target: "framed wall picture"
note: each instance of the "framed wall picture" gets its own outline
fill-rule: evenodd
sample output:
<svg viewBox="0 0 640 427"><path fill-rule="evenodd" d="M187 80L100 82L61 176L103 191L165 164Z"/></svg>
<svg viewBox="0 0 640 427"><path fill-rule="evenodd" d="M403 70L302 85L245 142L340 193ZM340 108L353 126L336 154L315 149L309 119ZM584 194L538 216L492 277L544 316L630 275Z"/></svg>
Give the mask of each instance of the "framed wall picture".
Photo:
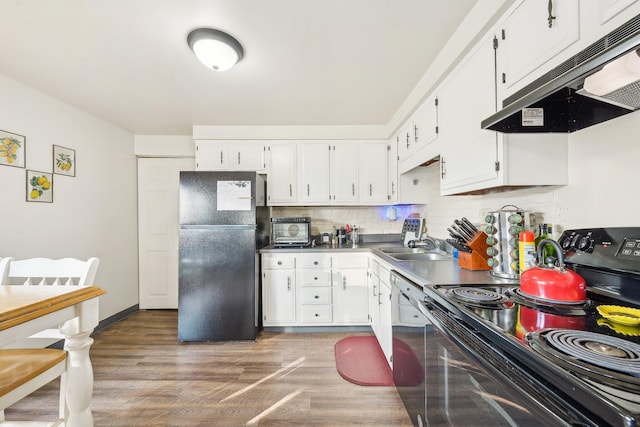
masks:
<svg viewBox="0 0 640 427"><path fill-rule="evenodd" d="M76 163L75 150L63 147L57 145L53 145L53 173L61 175L71 176L75 177Z"/></svg>
<svg viewBox="0 0 640 427"><path fill-rule="evenodd" d="M25 168L26 137L24 136L1 130L0 131L0 165L4 165Z"/></svg>
<svg viewBox="0 0 640 427"><path fill-rule="evenodd" d="M26 186L26 200L29 202L46 202L50 203L53 202L53 175L54 174L31 170L27 170L26 179L27 177Z"/></svg>

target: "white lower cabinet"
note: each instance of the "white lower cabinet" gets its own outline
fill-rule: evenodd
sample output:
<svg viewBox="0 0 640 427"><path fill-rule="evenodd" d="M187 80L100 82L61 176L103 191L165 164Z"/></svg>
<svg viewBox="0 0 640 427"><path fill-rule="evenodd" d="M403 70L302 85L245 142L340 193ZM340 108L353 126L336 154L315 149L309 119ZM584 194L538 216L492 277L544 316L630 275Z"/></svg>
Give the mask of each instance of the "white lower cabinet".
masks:
<svg viewBox="0 0 640 427"><path fill-rule="evenodd" d="M381 265L379 269L379 315L379 332L377 337L386 359L390 366L392 367L392 312L391 295L392 297L390 278L390 270L383 265Z"/></svg>
<svg viewBox="0 0 640 427"><path fill-rule="evenodd" d="M369 253L313 252L298 254L284 252L262 254L262 305L264 326L318 326L367 325L369 320L369 299L367 285L367 269Z"/></svg>
<svg viewBox="0 0 640 427"><path fill-rule="evenodd" d="M285 254L281 255L263 254L262 259L262 296L263 322L264 326L285 326L295 323L296 318L295 303L296 299L295 288L295 257Z"/></svg>
<svg viewBox="0 0 640 427"><path fill-rule="evenodd" d="M371 326L388 363L392 367L392 313L391 294L390 271L386 264L381 263L371 256L368 274L369 318Z"/></svg>
<svg viewBox="0 0 640 427"><path fill-rule="evenodd" d="M298 312L297 324L301 325L307 325L328 324L332 323L332 283L331 256L320 253L298 255L296 258L297 263L296 274L297 291L296 305Z"/></svg>
<svg viewBox="0 0 640 427"><path fill-rule="evenodd" d="M367 284L367 276L368 254L342 254L333 258L333 301L334 323L344 325L360 325L367 324L369 315L368 295Z"/></svg>

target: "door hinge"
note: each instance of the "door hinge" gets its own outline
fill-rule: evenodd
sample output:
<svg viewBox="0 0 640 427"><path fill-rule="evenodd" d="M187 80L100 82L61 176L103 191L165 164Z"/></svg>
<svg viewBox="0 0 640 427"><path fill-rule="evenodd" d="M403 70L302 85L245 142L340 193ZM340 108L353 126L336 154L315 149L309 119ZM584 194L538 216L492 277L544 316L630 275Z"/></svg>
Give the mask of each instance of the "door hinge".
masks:
<svg viewBox="0 0 640 427"><path fill-rule="evenodd" d="M502 83L506 83L506 73L502 73Z"/></svg>
<svg viewBox="0 0 640 427"><path fill-rule="evenodd" d="M501 31L501 36L502 40L505 40L506 38L506 32L503 28Z"/></svg>
<svg viewBox="0 0 640 427"><path fill-rule="evenodd" d="M439 132L439 128L437 125L435 128L435 133L438 134Z"/></svg>
<svg viewBox="0 0 640 427"><path fill-rule="evenodd" d="M500 161L496 161L495 164L495 170L496 172L500 171Z"/></svg>
<svg viewBox="0 0 640 427"><path fill-rule="evenodd" d="M496 50L497 50L498 46L498 40L496 36L494 36L493 41L493 49Z"/></svg>
<svg viewBox="0 0 640 427"><path fill-rule="evenodd" d="M437 106L438 106L438 101L439 103L437 96L434 101L434 105Z"/></svg>
<svg viewBox="0 0 640 427"><path fill-rule="evenodd" d="M390 151L391 150L391 146L389 145L387 145L387 150Z"/></svg>

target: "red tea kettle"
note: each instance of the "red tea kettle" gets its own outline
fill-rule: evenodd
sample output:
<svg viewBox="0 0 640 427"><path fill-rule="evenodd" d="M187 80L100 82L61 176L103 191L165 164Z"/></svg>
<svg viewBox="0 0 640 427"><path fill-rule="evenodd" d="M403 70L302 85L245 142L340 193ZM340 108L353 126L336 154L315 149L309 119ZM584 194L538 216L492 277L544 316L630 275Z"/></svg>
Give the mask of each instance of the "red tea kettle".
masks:
<svg viewBox="0 0 640 427"><path fill-rule="evenodd" d="M544 300L552 302L573 303L582 303L586 302L586 284L584 279L580 275L564 266L564 255L558 243L550 239L543 239L538 246L537 253L538 265L522 272L520 276L520 289L521 293L534 299ZM557 255L557 266L545 266L543 258L543 248L547 245L553 246Z"/></svg>

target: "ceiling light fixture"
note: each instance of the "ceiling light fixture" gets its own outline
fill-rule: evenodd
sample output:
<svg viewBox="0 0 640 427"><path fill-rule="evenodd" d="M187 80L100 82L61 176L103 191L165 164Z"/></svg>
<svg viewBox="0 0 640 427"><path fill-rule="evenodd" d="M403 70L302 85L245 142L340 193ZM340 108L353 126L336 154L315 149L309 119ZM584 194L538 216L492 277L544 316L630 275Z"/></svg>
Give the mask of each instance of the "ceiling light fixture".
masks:
<svg viewBox="0 0 640 427"><path fill-rule="evenodd" d="M193 51L198 59L207 67L217 71L224 71L229 69L242 59L244 52L242 46L235 38L228 34L221 31L209 28L200 28L192 31L188 34L187 41L189 46Z"/></svg>

